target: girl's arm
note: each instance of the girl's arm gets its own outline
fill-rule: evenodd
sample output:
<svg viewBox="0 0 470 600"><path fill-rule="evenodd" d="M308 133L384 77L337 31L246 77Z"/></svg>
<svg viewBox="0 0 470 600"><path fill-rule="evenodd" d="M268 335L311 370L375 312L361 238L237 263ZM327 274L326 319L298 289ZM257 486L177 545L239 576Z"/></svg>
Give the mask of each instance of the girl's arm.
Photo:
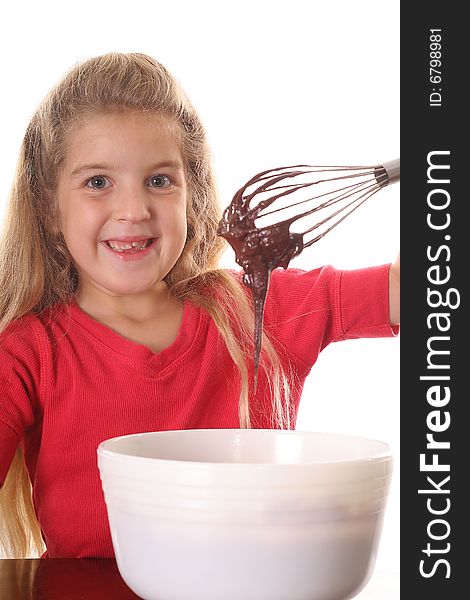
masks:
<svg viewBox="0 0 470 600"><path fill-rule="evenodd" d="M398 325L400 322L400 254L399 252L395 260L391 265L389 276L389 299L390 321L390 325Z"/></svg>

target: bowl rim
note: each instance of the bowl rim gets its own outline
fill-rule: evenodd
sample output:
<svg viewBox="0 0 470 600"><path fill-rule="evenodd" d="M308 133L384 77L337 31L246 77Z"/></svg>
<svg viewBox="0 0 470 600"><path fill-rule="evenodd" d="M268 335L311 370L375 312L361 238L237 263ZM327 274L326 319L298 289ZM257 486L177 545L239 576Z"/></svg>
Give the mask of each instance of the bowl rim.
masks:
<svg viewBox="0 0 470 600"><path fill-rule="evenodd" d="M105 457L133 461L159 463L167 463L173 465L234 469L246 468L267 467L279 469L294 468L302 468L315 466L321 468L322 465L348 465L387 462L393 462L393 451L388 443L378 439L357 435L329 432L298 430L259 429L224 428L180 429L156 431L148 431L121 435L106 439L100 442L97 448L98 457ZM375 453L368 457L330 460L322 460L286 463L266 462L235 462L186 460L152 457L141 456L119 452L108 447L113 445L122 440L129 438L135 438L170 435L177 433L209 433L214 431L221 432L241 433L243 435L252 435L248 432L274 432L278 435L317 435L367 441L374 442L383 446L383 451Z"/></svg>

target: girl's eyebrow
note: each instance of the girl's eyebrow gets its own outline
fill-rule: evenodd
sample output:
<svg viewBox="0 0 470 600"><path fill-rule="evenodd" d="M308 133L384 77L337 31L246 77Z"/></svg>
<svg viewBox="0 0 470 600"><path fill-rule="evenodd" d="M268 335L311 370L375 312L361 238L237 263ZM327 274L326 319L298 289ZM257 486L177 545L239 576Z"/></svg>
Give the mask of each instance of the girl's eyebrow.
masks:
<svg viewBox="0 0 470 600"><path fill-rule="evenodd" d="M100 171L111 170L113 167L110 165L103 163L99 164L82 164L77 166L71 173L71 177L76 176L88 171ZM178 170L185 170L182 162L178 160L174 160L172 161L165 161L155 164L149 166L147 170L151 171L156 170L163 168L170 168Z"/></svg>

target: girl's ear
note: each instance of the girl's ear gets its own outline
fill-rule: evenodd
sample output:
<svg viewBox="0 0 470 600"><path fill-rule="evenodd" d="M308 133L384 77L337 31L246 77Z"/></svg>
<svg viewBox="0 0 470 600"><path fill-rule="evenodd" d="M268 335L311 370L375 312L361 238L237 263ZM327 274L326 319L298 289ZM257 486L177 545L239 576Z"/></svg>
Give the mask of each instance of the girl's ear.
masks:
<svg viewBox="0 0 470 600"><path fill-rule="evenodd" d="M58 199L52 194L47 198L46 203L47 208L45 213L44 222L45 226L48 233L54 236L58 236L61 232L60 214L59 207Z"/></svg>

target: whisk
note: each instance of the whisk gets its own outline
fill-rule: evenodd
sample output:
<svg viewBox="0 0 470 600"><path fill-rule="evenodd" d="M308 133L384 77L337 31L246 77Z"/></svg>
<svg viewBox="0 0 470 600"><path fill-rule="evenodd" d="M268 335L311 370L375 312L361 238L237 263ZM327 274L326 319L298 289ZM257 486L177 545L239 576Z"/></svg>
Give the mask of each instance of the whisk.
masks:
<svg viewBox="0 0 470 600"><path fill-rule="evenodd" d="M297 165L266 170L254 176L237 192L224 212L218 228L218 234L226 239L234 249L237 263L244 269L243 282L252 290L255 310L254 361L254 386L256 390L261 343L264 308L271 270L278 267L287 268L289 262L305 248L317 242L378 191L388 185L400 180L400 161L397 159L372 166L323 166ZM291 231L291 227L295 222L300 231Z"/></svg>

